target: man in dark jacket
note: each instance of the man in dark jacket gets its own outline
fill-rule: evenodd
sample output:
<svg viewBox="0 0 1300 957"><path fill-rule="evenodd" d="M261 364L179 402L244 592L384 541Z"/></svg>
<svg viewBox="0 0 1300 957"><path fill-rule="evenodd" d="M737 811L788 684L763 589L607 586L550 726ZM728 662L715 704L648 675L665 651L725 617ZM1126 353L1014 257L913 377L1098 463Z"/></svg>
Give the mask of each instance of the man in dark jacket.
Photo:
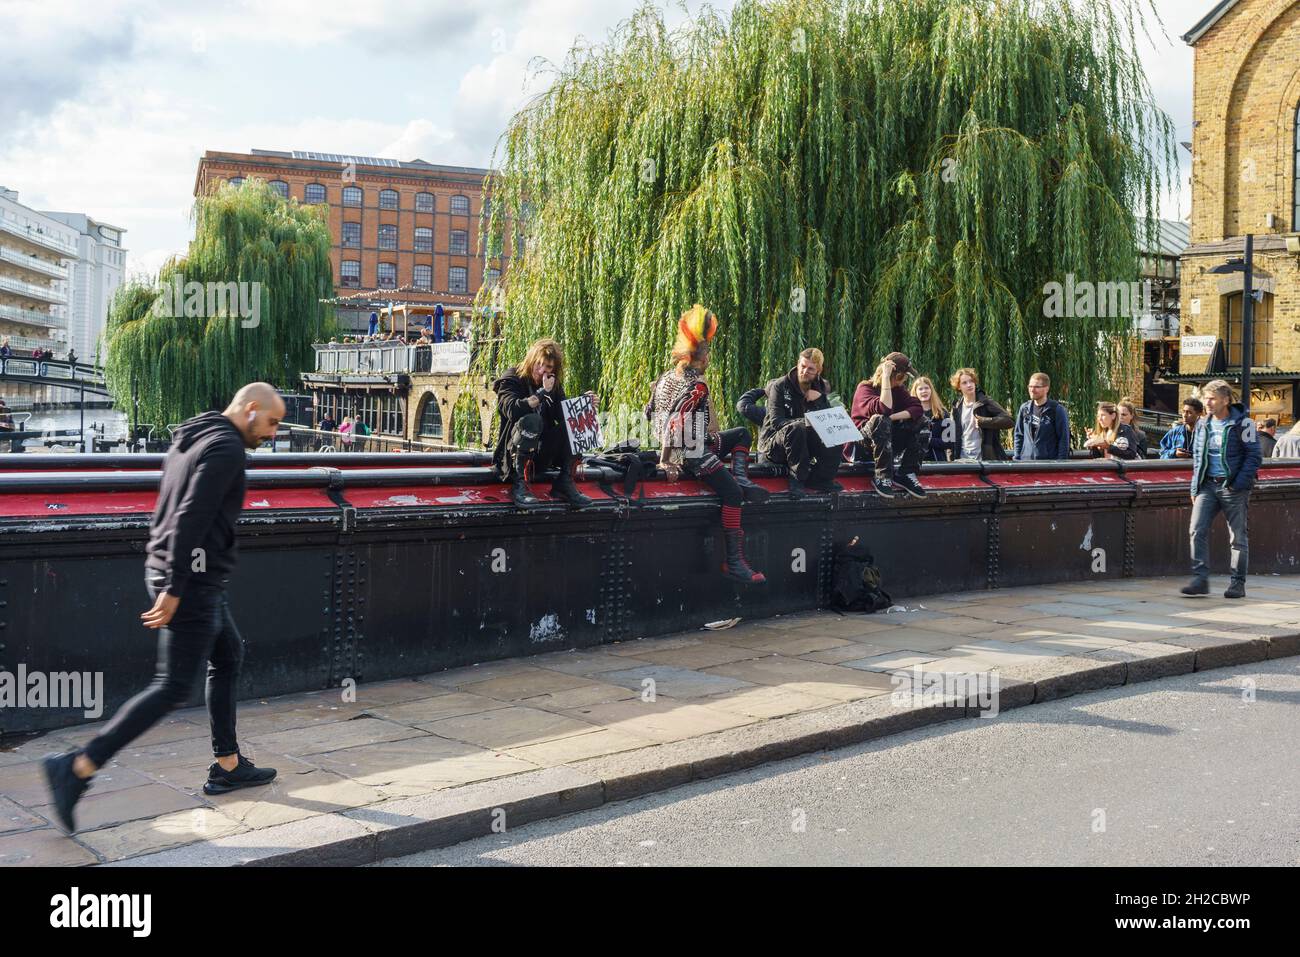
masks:
<svg viewBox="0 0 1300 957"><path fill-rule="evenodd" d="M494 381L492 387L498 396L499 428L494 454L494 466L500 479L512 483L511 498L521 508L536 506L540 502L527 486L536 474L557 467L559 472L550 489L551 494L578 506L588 505L592 501L577 489L571 470L575 463L562 414L562 404L565 400L563 385L563 354L558 343L548 338L534 342L518 367Z"/></svg>
<svg viewBox="0 0 1300 957"><path fill-rule="evenodd" d="M1014 426L1013 448L1015 461L1056 460L1070 459L1070 437L1068 413L1060 403L1049 397L1050 379L1045 373L1035 372L1028 381L1029 401L1023 403L1018 411Z"/></svg>
<svg viewBox="0 0 1300 957"><path fill-rule="evenodd" d="M58 818L69 832L76 830L72 811L97 770L171 711L187 702L202 668L207 664L207 704L215 759L202 790L209 795L267 783L276 776L274 769L256 767L240 753L236 737L235 698L243 651L242 640L229 611L224 587L236 567L235 528L245 497L245 451L273 437L285 412L285 404L271 385L259 382L243 386L223 413L207 412L178 426L164 464L147 547L146 586L154 606L140 616L146 627L159 630L158 672L150 686L129 701L85 748L45 759L44 767Z"/></svg>
<svg viewBox="0 0 1300 957"><path fill-rule="evenodd" d="M1197 426L1193 440L1191 494L1192 508L1190 531L1193 579L1181 592L1188 596L1208 594L1208 542L1210 529L1217 513L1223 511L1228 527L1231 556L1231 584L1224 594L1225 598L1244 598L1248 565L1247 519L1249 499L1262 459L1254 423L1246 414L1243 404L1232 402L1232 388L1223 380L1214 380L1204 385L1202 394L1207 414Z"/></svg>
<svg viewBox="0 0 1300 957"><path fill-rule="evenodd" d="M1260 444L1262 457L1267 459L1272 456L1277 443L1276 434L1277 421L1273 418L1265 418L1258 428L1258 437Z"/></svg>
<svg viewBox="0 0 1300 957"><path fill-rule="evenodd" d="M773 379L766 386L766 415L759 437L759 450L770 462L787 466L790 495L796 499L806 494L805 486L819 492L834 492L843 489L833 480L843 455L840 448L828 449L805 417L806 412L830 409L828 385L821 375L824 359L820 349L811 348L801 351L797 366L784 375Z"/></svg>
<svg viewBox="0 0 1300 957"><path fill-rule="evenodd" d="M883 359L870 380L859 383L855 392L850 415L861 432L866 447L876 464L873 483L877 495L892 499L900 489L915 498L924 498L927 494L917 475L921 461L930 447L930 432L921 402L907 391L906 381L914 373L907 355L895 351ZM900 457L895 469L895 455Z"/></svg>
<svg viewBox="0 0 1300 957"><path fill-rule="evenodd" d="M1164 459L1190 459L1192 454L1192 442L1197 424L1204 413L1204 406L1200 399L1190 395L1182 404L1182 420L1172 425L1161 440L1159 458Z"/></svg>

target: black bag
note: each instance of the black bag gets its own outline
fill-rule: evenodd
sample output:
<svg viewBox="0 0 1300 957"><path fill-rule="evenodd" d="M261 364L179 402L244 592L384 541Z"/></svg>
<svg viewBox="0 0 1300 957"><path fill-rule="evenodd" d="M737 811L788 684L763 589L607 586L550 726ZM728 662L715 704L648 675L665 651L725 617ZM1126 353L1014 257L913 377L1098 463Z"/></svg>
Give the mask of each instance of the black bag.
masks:
<svg viewBox="0 0 1300 957"><path fill-rule="evenodd" d="M891 607L893 603L889 595L880 588L881 574L869 550L856 536L849 544L837 548L834 557L831 600L831 607L845 611L872 613Z"/></svg>

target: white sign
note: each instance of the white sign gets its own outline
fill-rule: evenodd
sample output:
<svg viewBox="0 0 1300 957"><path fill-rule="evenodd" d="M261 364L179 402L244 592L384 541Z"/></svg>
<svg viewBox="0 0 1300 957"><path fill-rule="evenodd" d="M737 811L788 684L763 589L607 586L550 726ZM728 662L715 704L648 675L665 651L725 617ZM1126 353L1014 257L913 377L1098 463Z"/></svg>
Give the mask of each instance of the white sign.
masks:
<svg viewBox="0 0 1300 957"><path fill-rule="evenodd" d="M463 373L468 371L470 362L469 344L465 342L445 342L431 344L432 356L430 372L435 373Z"/></svg>
<svg viewBox="0 0 1300 957"><path fill-rule="evenodd" d="M603 447L603 440L596 412L596 404L594 395L588 393L564 401L561 406L561 413L564 419L568 434L571 451L577 456Z"/></svg>
<svg viewBox="0 0 1300 957"><path fill-rule="evenodd" d="M847 443L861 441L862 435L843 406L837 406L830 409L806 412L805 416L826 448L841 446Z"/></svg>
<svg viewBox="0 0 1300 957"><path fill-rule="evenodd" d="M1183 336L1180 340L1180 351L1182 356L1212 356L1217 340L1216 336L1210 335L1208 336Z"/></svg>
<svg viewBox="0 0 1300 957"><path fill-rule="evenodd" d="M1190 311L1192 315L1201 315L1201 298L1193 298L1190 302Z"/></svg>

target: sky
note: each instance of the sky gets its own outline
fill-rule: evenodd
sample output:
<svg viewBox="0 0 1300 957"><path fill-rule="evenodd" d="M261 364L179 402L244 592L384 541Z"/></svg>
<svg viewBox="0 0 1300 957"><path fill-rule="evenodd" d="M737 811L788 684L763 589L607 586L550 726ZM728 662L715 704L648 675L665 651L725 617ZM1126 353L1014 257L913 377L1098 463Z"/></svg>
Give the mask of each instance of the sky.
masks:
<svg viewBox="0 0 1300 957"><path fill-rule="evenodd" d="M127 230L128 273L155 272L168 256L183 252L192 233L190 217L198 161L205 150L294 149L489 167L498 139L515 111L546 84L536 60L559 62L578 38L598 43L639 4L634 0L250 0L0 0L0 185L19 191L19 201L32 208L81 212ZM1213 6L1213 0L1152 0L1165 28L1140 50L1157 104L1172 116L1178 141L1191 140L1192 51L1179 38ZM1179 219L1189 212L1190 190L1164 196L1161 215ZM1184 185L1190 169L1187 151L1179 150ZM681 21L680 0L669 6L669 22ZM726 12L734 0L713 0L712 7ZM699 0L684 0L688 10L699 10Z"/></svg>

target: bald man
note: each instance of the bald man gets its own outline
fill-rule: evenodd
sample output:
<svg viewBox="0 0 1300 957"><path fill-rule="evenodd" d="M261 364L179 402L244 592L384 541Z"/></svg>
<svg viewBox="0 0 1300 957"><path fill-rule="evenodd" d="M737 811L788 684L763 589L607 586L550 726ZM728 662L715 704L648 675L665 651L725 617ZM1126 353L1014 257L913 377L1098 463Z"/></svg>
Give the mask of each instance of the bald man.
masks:
<svg viewBox="0 0 1300 957"><path fill-rule="evenodd" d="M246 451L274 437L286 407L273 386L259 382L242 387L223 413L208 412L187 420L176 429L164 465L147 547L145 585L154 605L139 616L145 627L159 631L158 665L153 683L125 704L94 739L80 750L46 758L44 767L58 818L68 832L76 831L72 811L98 769L169 713L186 702L203 668L207 668L206 698L215 759L202 790L211 795L270 782L276 770L256 767L240 753L235 734L236 691L242 658L242 640L228 608L225 589L236 563L235 528L245 497Z"/></svg>

